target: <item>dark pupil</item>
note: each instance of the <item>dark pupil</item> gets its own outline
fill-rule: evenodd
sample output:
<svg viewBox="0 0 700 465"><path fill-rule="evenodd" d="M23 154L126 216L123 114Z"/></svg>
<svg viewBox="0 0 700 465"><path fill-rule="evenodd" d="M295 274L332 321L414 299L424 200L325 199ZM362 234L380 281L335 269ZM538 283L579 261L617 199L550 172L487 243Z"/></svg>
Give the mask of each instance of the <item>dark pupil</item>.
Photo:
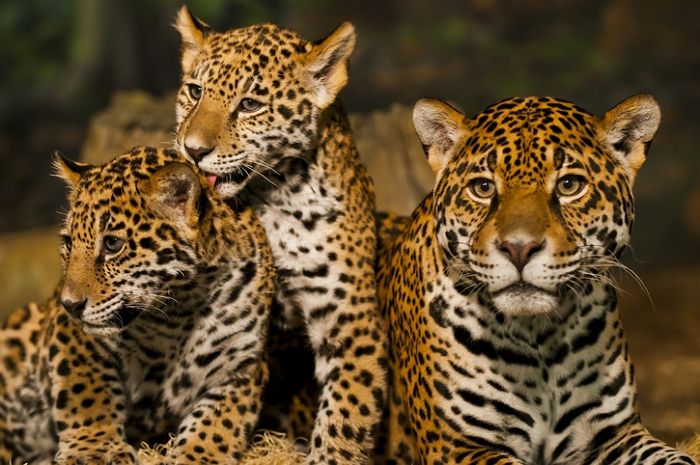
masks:
<svg viewBox="0 0 700 465"><path fill-rule="evenodd" d="M113 236L110 236L106 238L106 245L109 250L113 251L118 247L119 243L119 239Z"/></svg>
<svg viewBox="0 0 700 465"><path fill-rule="evenodd" d="M244 109L248 110L252 110L257 108L257 102L254 100L247 98L243 100L243 105Z"/></svg>
<svg viewBox="0 0 700 465"><path fill-rule="evenodd" d="M482 182L481 185L481 190L484 192L488 192L489 188L489 183L487 182Z"/></svg>
<svg viewBox="0 0 700 465"><path fill-rule="evenodd" d="M190 85L189 87L190 93L193 98L198 99L201 97L202 88L200 86L194 85Z"/></svg>
<svg viewBox="0 0 700 465"><path fill-rule="evenodd" d="M573 187L573 180L571 179L565 179L563 182L565 189L569 189Z"/></svg>

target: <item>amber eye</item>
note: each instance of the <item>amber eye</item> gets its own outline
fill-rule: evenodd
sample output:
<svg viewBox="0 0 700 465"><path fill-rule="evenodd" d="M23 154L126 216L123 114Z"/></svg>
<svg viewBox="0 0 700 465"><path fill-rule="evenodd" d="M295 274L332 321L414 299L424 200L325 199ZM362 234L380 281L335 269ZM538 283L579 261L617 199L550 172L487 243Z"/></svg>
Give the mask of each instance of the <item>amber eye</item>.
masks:
<svg viewBox="0 0 700 465"><path fill-rule="evenodd" d="M263 106L262 102L256 100L251 98L245 98L240 101L239 107L242 111L250 113L255 112Z"/></svg>
<svg viewBox="0 0 700 465"><path fill-rule="evenodd" d="M476 198L481 199L489 199L495 195L496 191L496 187L494 182L488 179L484 178L474 179L471 183L470 181L469 187L472 193Z"/></svg>
<svg viewBox="0 0 700 465"><path fill-rule="evenodd" d="M581 176L573 175L566 175L561 178L557 181L556 188L557 195L561 197L572 197L577 195L582 191L586 184L585 180Z"/></svg>
<svg viewBox="0 0 700 465"><path fill-rule="evenodd" d="M114 254L119 252L123 248L124 244L124 240L116 236L108 235L103 238L103 245L105 253Z"/></svg>
<svg viewBox="0 0 700 465"><path fill-rule="evenodd" d="M189 94L194 100L198 100L202 97L202 93L203 91L202 87L196 84L188 84L188 90Z"/></svg>

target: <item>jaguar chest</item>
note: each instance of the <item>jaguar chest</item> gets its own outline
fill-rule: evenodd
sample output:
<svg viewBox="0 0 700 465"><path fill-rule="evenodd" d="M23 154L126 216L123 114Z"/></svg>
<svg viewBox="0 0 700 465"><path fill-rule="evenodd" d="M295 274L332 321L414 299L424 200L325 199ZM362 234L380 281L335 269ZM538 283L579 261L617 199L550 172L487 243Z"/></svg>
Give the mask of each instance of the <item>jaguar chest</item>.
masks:
<svg viewBox="0 0 700 465"><path fill-rule="evenodd" d="M339 230L338 225L345 209L342 199L331 186L327 185L320 170L310 169L304 183L294 183L283 185L276 191L270 194L266 200L256 205L256 210L262 222L269 240L278 270L278 300L282 306L285 320L291 323L300 321L301 308L309 308L313 306L306 303L306 299L317 302L325 299L325 295L332 291L334 283L339 279L333 271L333 265L341 259Z"/></svg>
<svg viewBox="0 0 700 465"><path fill-rule="evenodd" d="M494 310L478 295L465 295L459 292L450 278L442 275L425 296L419 337L412 338L422 356L414 358L419 366L413 367L433 384L426 386L423 394L437 399L435 414L457 432L467 431L529 463L556 463L556 458L566 456L567 450L582 450L606 420L629 412L632 408L633 391L626 358L623 354L624 344L613 296L604 288L595 288L584 298L564 298L556 314L533 317L505 317Z"/></svg>
<svg viewBox="0 0 700 465"><path fill-rule="evenodd" d="M125 387L130 405L131 421L142 425L143 430L164 431L170 422L178 423L188 413L198 396L215 377L216 371L226 358L225 347L234 347L231 342L221 346L213 352L209 344L220 338L234 339L227 334L214 332L208 319L191 312L175 313L171 311L166 314L153 314L141 315L124 334L119 348L125 379Z"/></svg>
<svg viewBox="0 0 700 465"><path fill-rule="evenodd" d="M124 334L119 346L119 350L124 376L124 383L129 405L129 422L136 425L143 431L159 431L166 430L168 421L177 424L187 406L192 403L197 390L194 385L198 380L198 375L193 368L194 358L190 352L191 328L194 324L194 317L188 316L141 315Z"/></svg>

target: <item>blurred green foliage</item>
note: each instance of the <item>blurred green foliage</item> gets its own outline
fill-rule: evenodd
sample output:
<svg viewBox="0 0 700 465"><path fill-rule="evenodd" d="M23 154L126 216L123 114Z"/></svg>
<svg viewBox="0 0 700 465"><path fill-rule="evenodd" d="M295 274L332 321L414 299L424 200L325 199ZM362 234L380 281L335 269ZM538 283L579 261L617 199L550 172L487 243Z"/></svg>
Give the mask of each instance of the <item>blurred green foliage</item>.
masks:
<svg viewBox="0 0 700 465"><path fill-rule="evenodd" d="M61 1L49 0L28 0L24 1L5 1L0 4L0 57L2 57L3 71L0 75L0 82L5 91L19 87L29 88L48 85L59 76L61 70L67 60L71 35L72 23L74 19L74 2L70 0Z"/></svg>

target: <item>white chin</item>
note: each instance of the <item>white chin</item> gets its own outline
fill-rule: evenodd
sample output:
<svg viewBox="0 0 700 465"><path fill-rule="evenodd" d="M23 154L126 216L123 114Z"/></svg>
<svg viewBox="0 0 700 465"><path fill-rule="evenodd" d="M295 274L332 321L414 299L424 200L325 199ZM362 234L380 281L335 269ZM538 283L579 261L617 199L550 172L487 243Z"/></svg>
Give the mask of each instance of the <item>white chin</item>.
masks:
<svg viewBox="0 0 700 465"><path fill-rule="evenodd" d="M559 304L559 299L555 296L545 292L533 289L529 290L507 290L499 293L493 297L493 303L497 310L507 315L514 316L531 316L549 313L555 311Z"/></svg>
<svg viewBox="0 0 700 465"><path fill-rule="evenodd" d="M121 333L124 329L114 326L93 326L86 323L83 327L84 331L88 334L102 336L112 336Z"/></svg>
<svg viewBox="0 0 700 465"><path fill-rule="evenodd" d="M243 187L244 186L239 184L233 183L221 183L216 186L216 191L221 197L225 199L233 197L240 193Z"/></svg>

